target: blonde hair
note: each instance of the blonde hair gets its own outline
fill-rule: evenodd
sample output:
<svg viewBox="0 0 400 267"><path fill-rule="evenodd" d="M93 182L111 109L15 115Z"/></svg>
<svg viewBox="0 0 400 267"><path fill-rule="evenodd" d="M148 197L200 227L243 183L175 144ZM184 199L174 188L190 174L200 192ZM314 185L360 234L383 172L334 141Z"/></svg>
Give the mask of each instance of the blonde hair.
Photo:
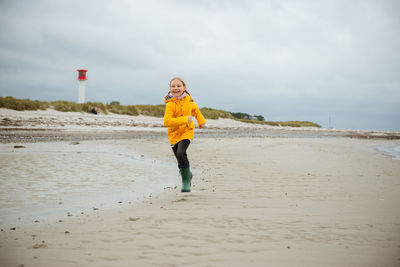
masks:
<svg viewBox="0 0 400 267"><path fill-rule="evenodd" d="M182 82L183 86L187 87L186 86L186 85L183 79L179 77L176 77L172 78L169 84L171 85L172 81L177 80L181 82Z"/></svg>
<svg viewBox="0 0 400 267"><path fill-rule="evenodd" d="M179 77L175 77L173 78L172 78L169 84L171 86L172 81L177 80L181 82L182 82L183 86L186 87L186 85L183 79ZM185 92L189 95L191 99L189 100L193 102L194 101L190 93L185 89Z"/></svg>

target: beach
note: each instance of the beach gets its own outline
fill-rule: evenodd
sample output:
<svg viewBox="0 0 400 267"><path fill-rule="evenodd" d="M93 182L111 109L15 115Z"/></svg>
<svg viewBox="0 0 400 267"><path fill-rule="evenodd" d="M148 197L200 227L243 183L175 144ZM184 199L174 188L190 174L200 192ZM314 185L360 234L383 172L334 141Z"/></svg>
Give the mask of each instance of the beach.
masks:
<svg viewBox="0 0 400 267"><path fill-rule="evenodd" d="M397 136L399 133L280 128L253 126L222 120L211 121L209 130L198 130L187 153L194 173L192 193L180 193L180 183L175 160L159 118L152 121L141 117L136 119L116 117L117 125L72 125L71 121L99 120L103 118L80 114L54 115L53 121L64 118L64 127L57 123L45 125L43 121L51 121L44 115L31 115L37 119L42 116L42 122L14 124L28 117L17 112L7 114L3 111L2 142L1 146L2 170L1 209L8 221L2 221L0 236L0 266L282 266L400 266L400 161L386 149L400 146L400 140L381 136ZM12 185L19 176L31 182L23 186ZM43 190L40 186L40 177L44 177L44 169L49 182ZM24 162L31 162L28 170L23 170ZM60 173L63 179L58 185L59 178L51 178ZM5 125L4 118L8 118L9 125Z"/></svg>

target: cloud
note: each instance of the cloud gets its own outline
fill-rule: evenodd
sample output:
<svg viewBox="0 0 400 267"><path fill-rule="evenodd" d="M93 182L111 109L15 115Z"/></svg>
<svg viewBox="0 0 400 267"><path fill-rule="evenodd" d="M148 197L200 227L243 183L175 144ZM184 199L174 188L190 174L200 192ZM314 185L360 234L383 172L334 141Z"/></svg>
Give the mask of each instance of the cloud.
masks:
<svg viewBox="0 0 400 267"><path fill-rule="evenodd" d="M87 95L89 100L106 102L118 100L126 104L150 103L154 104L162 102L162 97L168 88L169 79L174 76L183 76L200 105L258 114L286 119L306 118L319 119L318 115L328 110L345 117L343 109L355 114L362 110L369 114L385 114L388 119L386 128L392 128L397 123L390 114L399 113L400 81L398 77L400 37L399 1L209 1L205 0L195 1L100 1L2 1L0 5L0 94L50 100L59 99L76 100L76 68L88 68L88 78ZM355 127L373 128L374 123L359 125L354 118L347 125L354 123Z"/></svg>

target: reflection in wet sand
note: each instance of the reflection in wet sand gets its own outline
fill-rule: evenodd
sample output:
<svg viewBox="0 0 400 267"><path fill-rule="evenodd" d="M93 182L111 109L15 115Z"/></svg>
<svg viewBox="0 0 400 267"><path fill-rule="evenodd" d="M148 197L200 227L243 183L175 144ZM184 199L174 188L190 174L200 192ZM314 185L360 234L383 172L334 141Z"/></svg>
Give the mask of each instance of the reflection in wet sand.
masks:
<svg viewBox="0 0 400 267"><path fill-rule="evenodd" d="M10 145L2 145L0 152L0 210L1 217L0 224L20 222L31 222L42 216L82 212L100 207L104 208L114 204L137 200L151 193L160 191L167 187L173 187L178 183L177 171L174 165L156 161L127 149L122 151L114 147L100 144L92 145L73 145L66 143L42 143L25 145L27 147L17 149Z"/></svg>

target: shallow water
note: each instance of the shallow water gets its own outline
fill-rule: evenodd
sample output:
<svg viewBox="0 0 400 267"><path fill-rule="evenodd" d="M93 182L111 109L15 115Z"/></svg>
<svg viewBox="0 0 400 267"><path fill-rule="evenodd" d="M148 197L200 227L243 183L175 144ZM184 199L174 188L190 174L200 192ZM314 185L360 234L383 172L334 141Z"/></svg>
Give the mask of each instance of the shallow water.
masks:
<svg viewBox="0 0 400 267"><path fill-rule="evenodd" d="M88 212L98 208L105 208L122 203L132 202L140 200L152 193L160 192L166 187L173 187L177 185L178 177L176 166L168 163L153 160L145 155L141 155L127 149L123 151L109 145L71 145L67 143L43 143L41 144L29 144L26 148L16 149L9 145L1 145L0 150L0 226L19 223L28 223L46 218L69 214L74 215Z"/></svg>
<svg viewBox="0 0 400 267"><path fill-rule="evenodd" d="M400 145L398 144L389 144L385 145L382 145L377 147L378 150L383 152L391 156L396 159L400 160Z"/></svg>

